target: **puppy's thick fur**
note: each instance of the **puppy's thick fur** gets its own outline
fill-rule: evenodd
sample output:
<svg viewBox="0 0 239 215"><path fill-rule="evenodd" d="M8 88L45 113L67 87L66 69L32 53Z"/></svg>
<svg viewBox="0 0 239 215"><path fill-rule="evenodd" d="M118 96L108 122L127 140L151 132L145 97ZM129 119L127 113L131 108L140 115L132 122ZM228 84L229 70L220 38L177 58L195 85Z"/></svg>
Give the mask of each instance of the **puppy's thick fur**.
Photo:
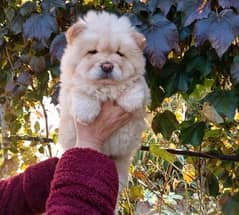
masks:
<svg viewBox="0 0 239 215"><path fill-rule="evenodd" d="M67 44L61 63L61 71L60 112L61 110L59 137L60 144L66 149L72 147L76 142L76 137L73 119L88 123L94 120L101 110L101 103L107 100L111 100L115 101L125 110L133 113L133 118L129 123L117 131L105 144L102 152L112 157L115 161L118 169L120 184L120 192L127 182L129 164L131 155L140 147L140 139L141 133L145 127L144 118L145 113L144 109L145 105L149 103L150 99L149 90L143 76L145 72L145 60L143 55L143 51L145 44L145 38L132 27L127 17L117 17L116 15L105 12L97 13L90 10L84 18L80 19L73 25L68 30L66 34Z"/></svg>

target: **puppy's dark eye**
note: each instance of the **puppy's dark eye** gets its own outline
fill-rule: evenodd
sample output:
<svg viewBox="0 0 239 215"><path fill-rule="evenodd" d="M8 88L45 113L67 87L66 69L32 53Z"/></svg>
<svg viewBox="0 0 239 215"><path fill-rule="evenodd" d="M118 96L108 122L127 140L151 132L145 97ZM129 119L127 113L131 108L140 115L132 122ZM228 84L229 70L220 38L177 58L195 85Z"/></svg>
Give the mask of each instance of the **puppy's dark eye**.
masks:
<svg viewBox="0 0 239 215"><path fill-rule="evenodd" d="M118 51L115 53L122 57L126 56L122 53L123 52Z"/></svg>
<svg viewBox="0 0 239 215"><path fill-rule="evenodd" d="M97 53L99 51L95 50L92 50L88 51L88 54L92 54L92 55Z"/></svg>

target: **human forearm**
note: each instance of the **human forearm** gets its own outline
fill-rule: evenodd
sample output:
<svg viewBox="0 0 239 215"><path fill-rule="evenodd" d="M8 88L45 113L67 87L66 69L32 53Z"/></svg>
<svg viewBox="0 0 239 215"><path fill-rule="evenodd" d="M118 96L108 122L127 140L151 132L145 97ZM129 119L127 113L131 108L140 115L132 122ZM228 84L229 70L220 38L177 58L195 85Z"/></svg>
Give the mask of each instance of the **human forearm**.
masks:
<svg viewBox="0 0 239 215"><path fill-rule="evenodd" d="M23 173L9 179L0 181L0 215L19 215L23 214L25 215L44 212L45 208L45 203L49 193L50 189L50 185L55 169L56 164L58 160L57 158L53 158L39 163L30 167Z"/></svg>
<svg viewBox="0 0 239 215"><path fill-rule="evenodd" d="M64 154L59 162L58 162L52 183L51 190L48 200L47 199L46 211L48 215L57 214L57 215L70 214L74 214L83 215L88 214L95 215L97 214L112 215L115 207L118 189L118 177L115 165L113 161L108 157L91 149L77 149L77 148L68 151Z"/></svg>

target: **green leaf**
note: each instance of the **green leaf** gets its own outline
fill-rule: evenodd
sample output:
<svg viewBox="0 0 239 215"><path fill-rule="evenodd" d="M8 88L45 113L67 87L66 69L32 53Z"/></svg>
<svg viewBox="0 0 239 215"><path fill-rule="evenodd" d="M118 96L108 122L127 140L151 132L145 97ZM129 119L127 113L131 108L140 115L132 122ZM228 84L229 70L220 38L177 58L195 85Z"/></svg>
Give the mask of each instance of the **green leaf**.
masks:
<svg viewBox="0 0 239 215"><path fill-rule="evenodd" d="M236 92L232 90L233 91L223 90L220 90L210 93L208 96L207 95L203 101L206 101L213 105L216 110L219 114L227 117L231 120L233 120L234 119L235 111L239 104L239 98Z"/></svg>
<svg viewBox="0 0 239 215"><path fill-rule="evenodd" d="M188 144L195 146L199 146L202 142L205 132L206 126L205 122L197 122L192 124L189 122L183 122L181 126L182 126L181 132L180 139L181 144L185 145Z"/></svg>
<svg viewBox="0 0 239 215"><path fill-rule="evenodd" d="M12 8L6 8L4 11L7 19L8 21L9 22L10 22L14 19L15 15L15 10Z"/></svg>
<svg viewBox="0 0 239 215"><path fill-rule="evenodd" d="M45 150L43 146L42 146L37 150L42 154L44 154Z"/></svg>
<svg viewBox="0 0 239 215"><path fill-rule="evenodd" d="M187 58L185 63L186 67L185 66L186 73L194 74L196 75L197 73L197 79L202 79L202 78L207 76L211 72L213 67L212 64L204 57L199 55L189 60ZM201 76L199 77L198 78L198 73Z"/></svg>
<svg viewBox="0 0 239 215"><path fill-rule="evenodd" d="M208 173L207 175L205 184L208 195L213 196L215 197L219 195L219 183L216 176L213 174L212 173Z"/></svg>
<svg viewBox="0 0 239 215"><path fill-rule="evenodd" d="M185 92L189 89L189 85L191 81L191 79L189 76L189 74L185 73L185 70L184 65L178 63L172 62L174 61L170 61L166 63L162 69L160 75L161 79L161 83L163 87L165 90L165 95L169 97L170 96L176 92L178 91Z"/></svg>
<svg viewBox="0 0 239 215"><path fill-rule="evenodd" d="M158 144L151 144L150 147L150 152L156 156L157 156L171 163L174 163L176 159L176 155L169 153L166 149L160 148L162 147Z"/></svg>
<svg viewBox="0 0 239 215"><path fill-rule="evenodd" d="M8 26L12 33L13 32L14 34L18 34L22 32L23 25L24 21L24 18L21 16L19 15L17 16L10 22Z"/></svg>
<svg viewBox="0 0 239 215"><path fill-rule="evenodd" d="M234 56L233 61L233 65L232 63L230 71L234 80L238 83L239 83L239 55L235 55L237 56Z"/></svg>
<svg viewBox="0 0 239 215"><path fill-rule="evenodd" d="M132 200L136 200L143 199L144 197L144 191L143 187L139 185L134 185L136 186L132 186L129 191L130 197Z"/></svg>
<svg viewBox="0 0 239 215"><path fill-rule="evenodd" d="M34 125L35 133L38 133L40 130L40 124L37 120Z"/></svg>
<svg viewBox="0 0 239 215"><path fill-rule="evenodd" d="M157 134L160 132L166 139L170 139L171 136L173 131L177 128L178 124L178 122L175 115L170 111L166 110L165 112L161 113L157 113L157 114L154 118L152 122L152 127L153 131Z"/></svg>
<svg viewBox="0 0 239 215"><path fill-rule="evenodd" d="M222 206L222 211L224 215L238 215L239 207L239 201L236 200L230 196L226 195L221 198L220 202Z"/></svg>
<svg viewBox="0 0 239 215"><path fill-rule="evenodd" d="M190 98L195 99L193 100L198 100L198 101L204 98L207 94L211 92L211 89L213 85L214 81L213 79L206 79L203 84L197 84L195 87L194 91L190 94Z"/></svg>

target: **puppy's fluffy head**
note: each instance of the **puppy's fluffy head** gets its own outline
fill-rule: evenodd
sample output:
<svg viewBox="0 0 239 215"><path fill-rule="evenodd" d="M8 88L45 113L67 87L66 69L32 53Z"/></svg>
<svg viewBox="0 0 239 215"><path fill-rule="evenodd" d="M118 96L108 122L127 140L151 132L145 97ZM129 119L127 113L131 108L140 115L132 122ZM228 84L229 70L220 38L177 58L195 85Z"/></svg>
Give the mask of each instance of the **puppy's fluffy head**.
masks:
<svg viewBox="0 0 239 215"><path fill-rule="evenodd" d="M74 81L81 80L92 83L99 84L112 84L123 81L135 76L141 76L144 72L145 61L143 55L143 51L145 44L145 39L143 35L137 32L131 24L127 17L117 17L116 15L105 12L96 13L98 12L89 11L84 18L78 20L75 24L70 27L66 33L67 43L68 43L63 56L61 64L62 75L74 77Z"/></svg>

